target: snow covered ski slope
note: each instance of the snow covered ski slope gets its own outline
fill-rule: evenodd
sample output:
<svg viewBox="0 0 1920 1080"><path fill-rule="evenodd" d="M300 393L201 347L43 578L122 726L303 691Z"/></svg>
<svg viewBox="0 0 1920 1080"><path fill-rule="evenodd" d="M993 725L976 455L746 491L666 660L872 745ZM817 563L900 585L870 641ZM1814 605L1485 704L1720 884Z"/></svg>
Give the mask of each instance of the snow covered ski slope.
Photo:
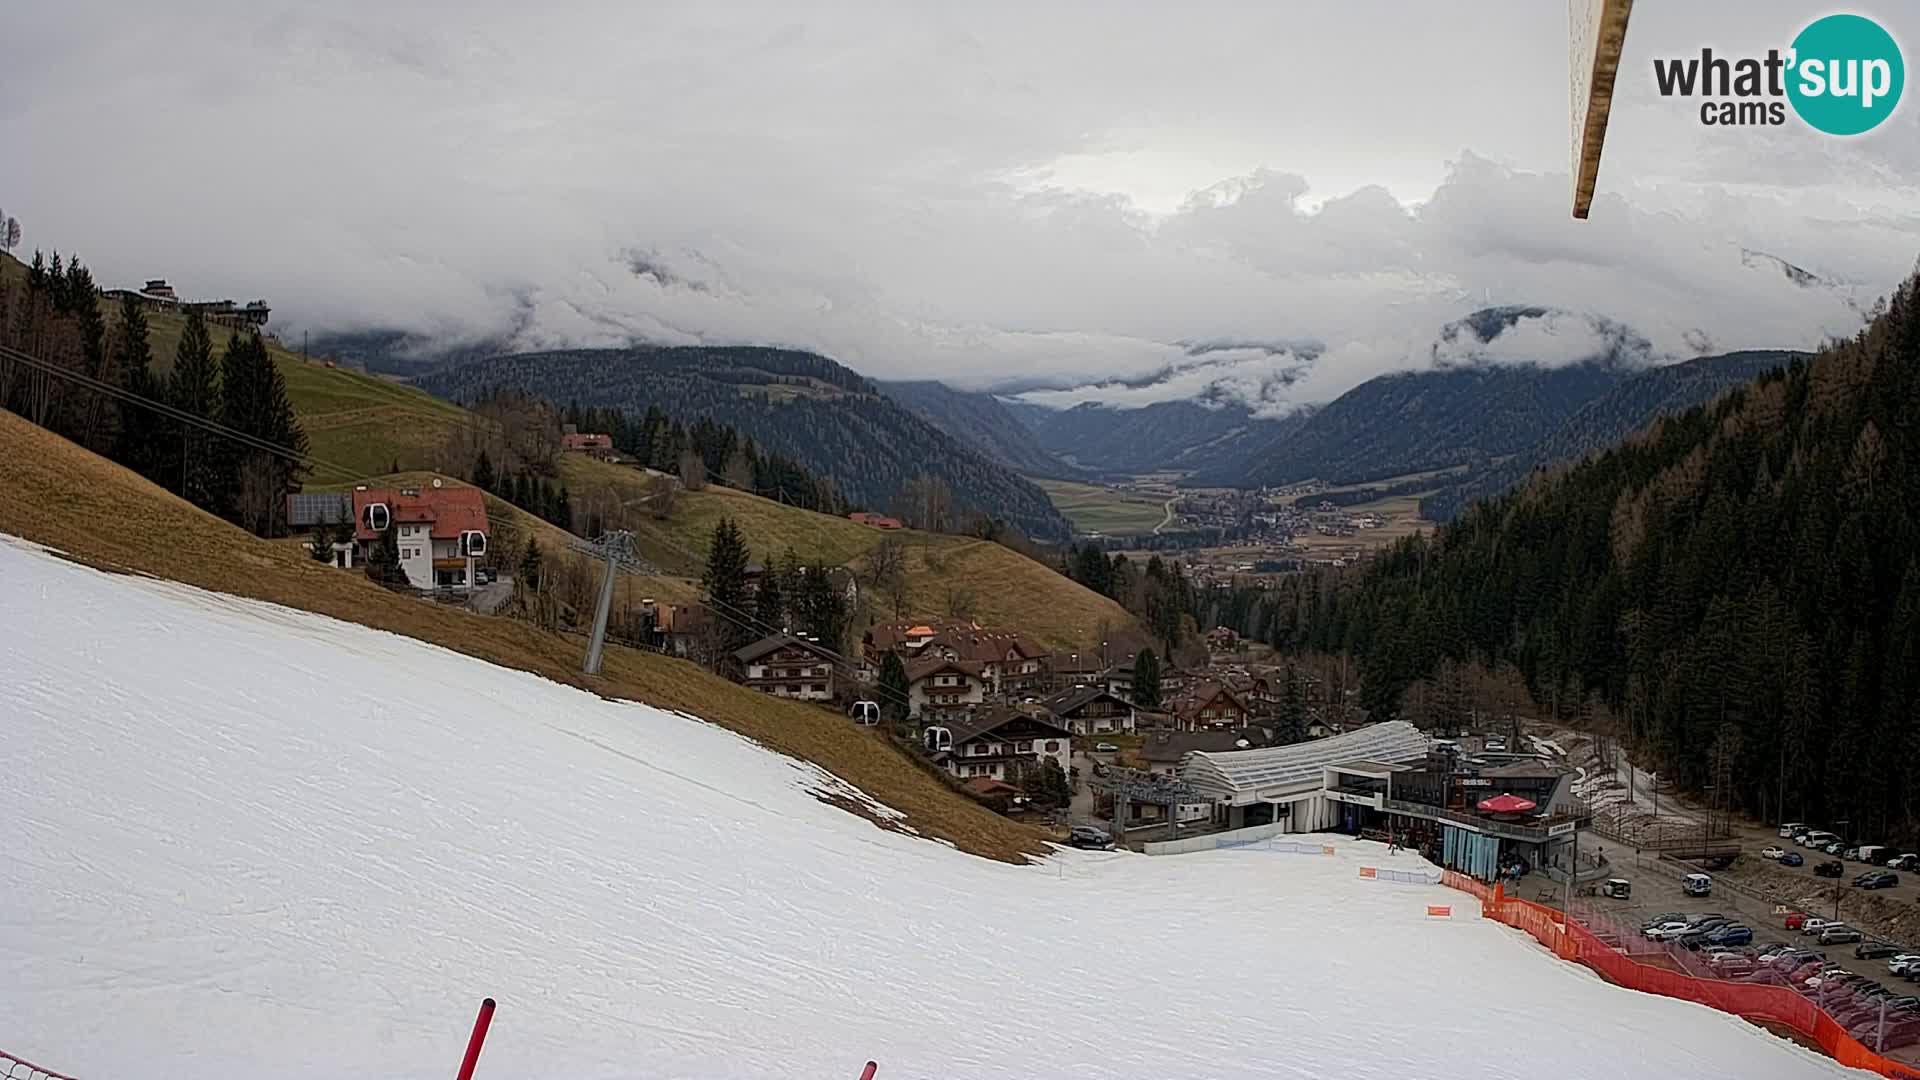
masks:
<svg viewBox="0 0 1920 1080"><path fill-rule="evenodd" d="M1425 903L1473 904L1448 890L1360 882L1357 848L1330 859L1241 850L1162 858L1065 852L1038 867L1007 867L889 831L819 801L832 778L690 718L597 697L394 636L275 607L87 569L0 537L0 966L0 1046L88 1080L447 1077L481 996L500 999L480 1078L852 1077L873 1057L883 1078L1479 1078L1541 1072L1566 1080L1659 1076L1776 1078L1857 1075L1718 1012L1612 988L1491 922L1425 919Z"/></svg>

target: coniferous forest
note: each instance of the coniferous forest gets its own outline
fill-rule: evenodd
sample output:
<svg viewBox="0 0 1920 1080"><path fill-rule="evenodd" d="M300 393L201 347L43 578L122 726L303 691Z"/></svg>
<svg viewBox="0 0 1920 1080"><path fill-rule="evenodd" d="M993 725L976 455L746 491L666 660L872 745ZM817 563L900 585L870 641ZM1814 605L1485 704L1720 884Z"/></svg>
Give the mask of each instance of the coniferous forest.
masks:
<svg viewBox="0 0 1920 1080"><path fill-rule="evenodd" d="M22 279L0 273L0 344L19 353L0 356L0 406L128 467L195 504L265 537L286 535L286 495L301 490L308 444L289 401L285 381L258 332L232 333L218 350L208 326L198 313L189 313L168 373L159 372L150 346L146 311L137 301L122 301L107 318L89 270L77 259L36 254ZM182 414L197 418L212 428L177 418Z"/></svg>
<svg viewBox="0 0 1920 1080"><path fill-rule="evenodd" d="M1515 665L1539 702L1564 716L1595 701L1620 718L1645 761L1690 791L1715 790L1715 802L1771 819L1846 820L1872 836L1920 837L1920 809L1909 767L1920 760L1915 694L1920 691L1920 297L1909 279L1859 335L1767 375L1707 406L1680 414L1573 468L1537 476L1504 498L1478 502L1436 536L1403 541L1355 577L1305 577L1259 616L1270 639L1287 647L1351 651L1359 658L1364 701L1376 719L1396 714L1403 690L1447 662Z"/></svg>

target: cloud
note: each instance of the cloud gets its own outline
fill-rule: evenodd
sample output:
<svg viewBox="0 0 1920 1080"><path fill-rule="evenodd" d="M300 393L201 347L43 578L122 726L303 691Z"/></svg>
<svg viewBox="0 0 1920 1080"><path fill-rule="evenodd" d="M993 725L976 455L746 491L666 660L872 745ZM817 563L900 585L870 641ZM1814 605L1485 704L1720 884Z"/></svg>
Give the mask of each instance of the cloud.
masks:
<svg viewBox="0 0 1920 1080"><path fill-rule="evenodd" d="M0 146L28 168L9 170L0 197L38 245L80 252L110 285L164 275L195 296L268 297L280 331L385 328L452 342L510 340L521 346L748 341L818 349L878 378L937 377L963 386L1086 387L1076 399L1128 404L1208 392L1270 413L1329 398L1376 373L1430 365L1440 328L1479 307L1520 303L1607 316L1647 337L1652 353L1818 344L1910 269L1920 246L1920 110L1904 106L1887 132L1844 142L1799 129L1709 132L1651 92L1647 59L1696 49L1714 24L1676 4L1637 11L1593 221L1567 218L1564 26L1557 8L1516 0L1465 21L1442 5L1405 5L1382 36L1377 14L1330 0L1274 6L837 4L811 6L802 21L781 5L460 2L182 0L164 6L73 0L12 13L0 44ZM1533 327L1490 353L1494 361L1557 362L1578 346L1572 324ZM1745 5L1757 42L1805 22L1804 4ZM1810 289L1741 257L1742 248L1773 254L1839 284ZM1318 355L1288 347L1190 351L1205 343L1325 343ZM1902 40L1920 41L1920 21L1888 16Z"/></svg>

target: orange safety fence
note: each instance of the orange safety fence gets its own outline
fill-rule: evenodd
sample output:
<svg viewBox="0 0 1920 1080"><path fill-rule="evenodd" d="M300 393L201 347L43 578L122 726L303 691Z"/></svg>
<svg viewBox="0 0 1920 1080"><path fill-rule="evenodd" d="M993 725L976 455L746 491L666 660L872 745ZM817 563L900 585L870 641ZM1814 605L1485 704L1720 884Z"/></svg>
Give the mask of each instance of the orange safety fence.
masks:
<svg viewBox="0 0 1920 1080"><path fill-rule="evenodd" d="M1708 979L1642 963L1603 942L1577 921L1569 921L1564 913L1523 899L1505 897L1504 892L1455 871L1442 874L1442 884L1481 899L1483 916L1527 932L1562 959L1586 965L1620 986L1705 1005L1750 1020L1777 1023L1807 1035L1840 1063L1901 1080L1920 1080L1920 1068L1895 1062L1868 1048L1811 1000L1789 987Z"/></svg>

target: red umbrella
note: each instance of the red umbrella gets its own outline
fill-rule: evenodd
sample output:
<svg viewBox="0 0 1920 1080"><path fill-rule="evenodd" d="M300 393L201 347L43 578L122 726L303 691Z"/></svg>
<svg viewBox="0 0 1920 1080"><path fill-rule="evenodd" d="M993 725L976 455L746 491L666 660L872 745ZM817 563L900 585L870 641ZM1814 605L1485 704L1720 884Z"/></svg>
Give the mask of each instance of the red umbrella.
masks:
<svg viewBox="0 0 1920 1080"><path fill-rule="evenodd" d="M1537 807L1534 801L1506 793L1477 803L1479 809L1496 813L1515 813L1533 810Z"/></svg>

